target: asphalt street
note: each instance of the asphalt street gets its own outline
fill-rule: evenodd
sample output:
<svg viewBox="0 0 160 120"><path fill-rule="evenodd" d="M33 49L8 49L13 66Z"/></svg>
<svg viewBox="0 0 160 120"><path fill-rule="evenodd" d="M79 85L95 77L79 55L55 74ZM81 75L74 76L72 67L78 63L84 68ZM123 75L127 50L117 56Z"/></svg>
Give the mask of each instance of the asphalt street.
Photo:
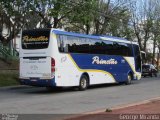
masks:
<svg viewBox="0 0 160 120"><path fill-rule="evenodd" d="M134 81L133 84L129 85L114 85L116 84L109 85L105 85L95 86L91 87L85 91L79 91L74 89L66 88L61 90L57 90L50 92L45 89L46 88L36 87L22 86L6 87L0 88L0 113L28 114L79 114L107 108L114 107L118 105L127 104L141 101L157 97L160 97L160 77L152 77L154 78L146 77L148 78L143 78L139 81Z"/></svg>

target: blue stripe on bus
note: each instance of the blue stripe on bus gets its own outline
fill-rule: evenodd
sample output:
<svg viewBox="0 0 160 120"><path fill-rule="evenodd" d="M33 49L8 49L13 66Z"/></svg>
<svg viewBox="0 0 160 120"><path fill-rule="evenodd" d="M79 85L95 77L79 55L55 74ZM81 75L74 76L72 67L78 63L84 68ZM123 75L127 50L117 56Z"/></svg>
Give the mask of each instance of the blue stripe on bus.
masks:
<svg viewBox="0 0 160 120"><path fill-rule="evenodd" d="M122 82L127 80L127 76L130 71L133 73L133 71L131 67L127 61L121 56L107 56L103 55L89 54L70 54L73 59L79 68L84 70L87 69L98 70L102 70L110 73L114 78L117 82ZM98 64L95 61L94 63L94 58L96 57L100 59L98 60L103 60L105 61ZM110 62L111 61L113 62Z"/></svg>

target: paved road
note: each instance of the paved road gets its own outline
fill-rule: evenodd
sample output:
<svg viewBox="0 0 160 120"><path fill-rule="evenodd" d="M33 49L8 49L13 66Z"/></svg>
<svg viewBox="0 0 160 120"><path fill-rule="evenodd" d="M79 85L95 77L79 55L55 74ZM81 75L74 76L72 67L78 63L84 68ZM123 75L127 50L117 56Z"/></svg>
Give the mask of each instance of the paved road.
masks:
<svg viewBox="0 0 160 120"><path fill-rule="evenodd" d="M29 114L76 114L88 112L96 110L108 108L117 106L118 105L131 103L140 101L156 97L160 97L160 78L154 78L156 77L150 78L149 77L138 81L134 81L134 83L130 85L126 86L127 85L107 85L92 87L89 89L85 91L78 91L71 89L66 89L52 92L48 92L45 88L40 88L24 86L16 87L0 88L0 113L5 113L24 114L22 113Z"/></svg>

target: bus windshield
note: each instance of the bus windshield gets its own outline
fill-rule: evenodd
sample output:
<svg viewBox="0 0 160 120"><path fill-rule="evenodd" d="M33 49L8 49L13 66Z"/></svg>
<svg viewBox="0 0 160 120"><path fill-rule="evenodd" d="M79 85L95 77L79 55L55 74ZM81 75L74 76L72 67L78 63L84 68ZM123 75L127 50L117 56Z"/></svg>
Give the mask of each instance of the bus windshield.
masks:
<svg viewBox="0 0 160 120"><path fill-rule="evenodd" d="M50 29L45 29L47 30L32 30L28 31L28 30L23 31L22 36L22 49L43 49L48 48L49 43L49 39Z"/></svg>

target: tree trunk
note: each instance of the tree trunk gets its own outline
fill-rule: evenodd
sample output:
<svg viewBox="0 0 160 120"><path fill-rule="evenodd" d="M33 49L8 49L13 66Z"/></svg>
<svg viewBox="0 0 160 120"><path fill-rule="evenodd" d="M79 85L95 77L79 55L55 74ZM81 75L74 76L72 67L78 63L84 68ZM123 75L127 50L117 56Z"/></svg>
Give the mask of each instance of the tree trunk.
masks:
<svg viewBox="0 0 160 120"><path fill-rule="evenodd" d="M86 24L86 34L89 34L90 29L90 25L88 24Z"/></svg>
<svg viewBox="0 0 160 120"><path fill-rule="evenodd" d="M155 59L155 55L156 43L156 37L155 35L153 46L153 53L152 60L152 64L154 64Z"/></svg>
<svg viewBox="0 0 160 120"><path fill-rule="evenodd" d="M54 23L53 28L57 28L58 24L59 21L57 17L54 17Z"/></svg>
<svg viewBox="0 0 160 120"><path fill-rule="evenodd" d="M160 46L158 46L158 52L159 50L157 57L157 68L159 71L159 65L160 53Z"/></svg>
<svg viewBox="0 0 160 120"><path fill-rule="evenodd" d="M149 38L149 34L148 30L145 30L144 42L143 47L144 45L143 49L146 53L147 42Z"/></svg>
<svg viewBox="0 0 160 120"><path fill-rule="evenodd" d="M142 41L140 35L138 28L137 29L136 24L137 23L133 22L134 31L136 36L138 40L138 45L139 43L140 50L143 50L142 44L141 41Z"/></svg>
<svg viewBox="0 0 160 120"><path fill-rule="evenodd" d="M99 25L98 20L95 20L95 34L98 35L99 35Z"/></svg>
<svg viewBox="0 0 160 120"><path fill-rule="evenodd" d="M142 41L139 35L139 33L136 33L137 39L138 39L138 43L140 48L140 50L144 50L142 46L141 40ZM145 50L145 52L146 52L146 51Z"/></svg>

